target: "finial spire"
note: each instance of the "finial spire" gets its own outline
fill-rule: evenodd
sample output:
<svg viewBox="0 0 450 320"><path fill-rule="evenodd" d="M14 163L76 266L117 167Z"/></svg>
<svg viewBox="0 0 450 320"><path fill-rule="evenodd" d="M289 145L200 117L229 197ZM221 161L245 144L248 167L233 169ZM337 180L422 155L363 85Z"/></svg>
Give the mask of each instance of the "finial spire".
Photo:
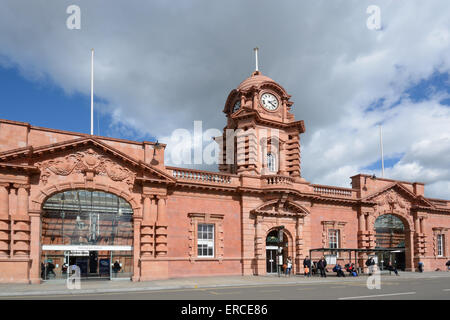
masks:
<svg viewBox="0 0 450 320"><path fill-rule="evenodd" d="M255 54L255 65L256 63L255 67L256 67L255 71L259 71L258 64L258 52L259 48L257 47L254 48Z"/></svg>

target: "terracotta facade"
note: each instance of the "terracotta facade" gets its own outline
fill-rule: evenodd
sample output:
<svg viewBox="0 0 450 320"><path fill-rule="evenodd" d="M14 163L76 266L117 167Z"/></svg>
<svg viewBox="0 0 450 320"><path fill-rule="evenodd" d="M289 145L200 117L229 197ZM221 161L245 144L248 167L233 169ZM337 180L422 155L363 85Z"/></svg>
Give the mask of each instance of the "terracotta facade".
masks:
<svg viewBox="0 0 450 320"><path fill-rule="evenodd" d="M450 201L426 198L424 194L424 184L378 178L362 174L352 177L352 188L316 185L305 180L301 175L300 134L306 130L303 121L296 121L290 110L293 103L284 88L266 76L256 72L230 93L223 110L227 118L223 136L218 139L223 163L219 165L220 172L209 172L164 166L164 145L147 142L137 142L36 127L26 123L0 120L0 282L41 283L40 268L42 259L43 233L43 205L52 195L69 190L97 190L113 194L126 200L133 210L132 281L206 275L261 275L267 273L266 238L270 232L284 225L285 255L293 257L295 274L303 272L302 261L312 248L329 247L330 230L338 230L339 248L376 248L375 220L381 215L390 214L400 218L404 225L406 270L415 270L419 261L424 262L425 270L444 269L449 256ZM199 242L199 224L213 225L213 255L206 257L198 256ZM263 93L270 93L277 105L274 111L264 107ZM242 130L244 136L236 138L227 136L226 129ZM225 161L231 147L235 162ZM269 152L273 155L272 165L263 159ZM361 254L360 263L367 257ZM443 242L438 244L438 234Z"/></svg>

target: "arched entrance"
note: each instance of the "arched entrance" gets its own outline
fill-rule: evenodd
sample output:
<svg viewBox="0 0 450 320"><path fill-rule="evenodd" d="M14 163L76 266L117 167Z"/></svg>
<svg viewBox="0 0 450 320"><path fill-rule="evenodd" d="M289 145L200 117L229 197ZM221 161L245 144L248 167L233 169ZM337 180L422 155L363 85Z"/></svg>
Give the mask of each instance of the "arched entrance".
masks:
<svg viewBox="0 0 450 320"><path fill-rule="evenodd" d="M288 236L284 232L280 232L280 228L276 228L269 232L266 238L266 270L267 274L275 274L283 270L278 270L278 265L283 265L286 261L289 255L289 245ZM280 240L280 236L282 237Z"/></svg>
<svg viewBox="0 0 450 320"><path fill-rule="evenodd" d="M380 216L376 219L374 224L376 244L376 248L391 249L399 249L391 252L378 253L378 264L384 268L390 262L400 270L405 270L406 266L405 255L407 240L406 230L405 225L401 219L395 215L391 214L385 214Z"/></svg>
<svg viewBox="0 0 450 320"><path fill-rule="evenodd" d="M78 266L82 278L130 278L133 272L133 257L132 253L133 237L133 211L130 205L126 200L111 193L100 191L80 190L69 190L52 195L42 204L42 229L41 242L42 246L41 269L41 276L44 280L69 277L71 266Z"/></svg>

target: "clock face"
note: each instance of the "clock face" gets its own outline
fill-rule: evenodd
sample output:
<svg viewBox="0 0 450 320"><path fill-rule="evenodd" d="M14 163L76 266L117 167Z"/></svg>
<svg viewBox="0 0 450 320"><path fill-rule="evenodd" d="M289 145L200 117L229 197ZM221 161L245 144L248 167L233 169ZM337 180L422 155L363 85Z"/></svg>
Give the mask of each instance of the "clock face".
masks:
<svg viewBox="0 0 450 320"><path fill-rule="evenodd" d="M239 110L241 105L241 101L239 100L238 100L233 107L232 113L234 113L238 110Z"/></svg>
<svg viewBox="0 0 450 320"><path fill-rule="evenodd" d="M270 111L273 111L277 109L278 107L278 99L272 94L268 93L264 93L261 97L261 102L264 108Z"/></svg>

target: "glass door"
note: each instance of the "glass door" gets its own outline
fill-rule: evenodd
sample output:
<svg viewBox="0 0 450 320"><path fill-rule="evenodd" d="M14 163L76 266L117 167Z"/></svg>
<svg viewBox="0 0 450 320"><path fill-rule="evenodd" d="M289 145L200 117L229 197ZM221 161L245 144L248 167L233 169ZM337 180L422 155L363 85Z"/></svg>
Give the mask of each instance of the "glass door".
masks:
<svg viewBox="0 0 450 320"><path fill-rule="evenodd" d="M266 247L266 266L267 272L268 274L272 274L277 273L277 250L276 248L277 247L273 248Z"/></svg>

